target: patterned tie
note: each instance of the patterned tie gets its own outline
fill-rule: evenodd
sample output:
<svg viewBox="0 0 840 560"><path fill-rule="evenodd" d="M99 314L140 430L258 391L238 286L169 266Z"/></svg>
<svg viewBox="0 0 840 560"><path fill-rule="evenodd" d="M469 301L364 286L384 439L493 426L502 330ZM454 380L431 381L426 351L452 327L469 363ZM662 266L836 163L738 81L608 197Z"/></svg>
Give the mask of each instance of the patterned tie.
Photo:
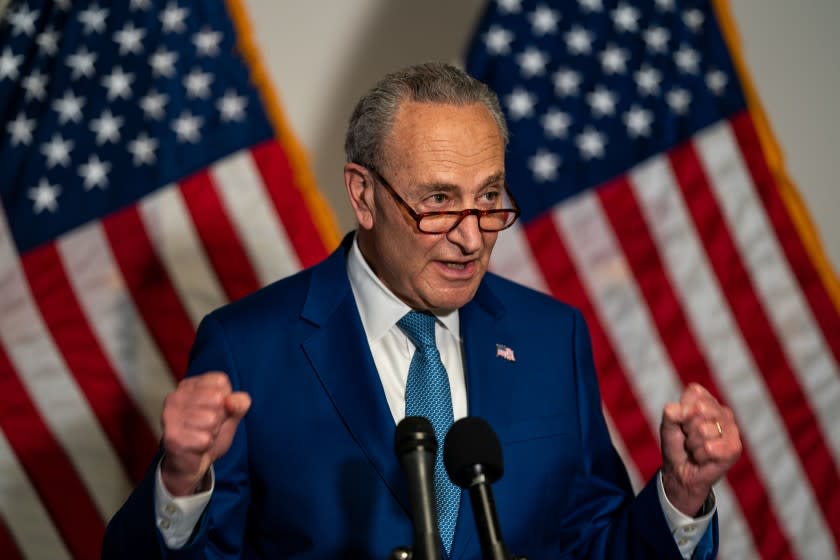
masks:
<svg viewBox="0 0 840 560"><path fill-rule="evenodd" d="M434 429L438 444L438 451L435 463L434 481L439 529L442 543L448 556L450 553L458 514L460 495L460 489L450 481L445 470L442 459L444 438L454 420L451 395L448 376L435 343L435 319L433 315L411 311L398 321L398 325L415 345L416 349L410 364L406 389L406 416L422 416L428 418Z"/></svg>

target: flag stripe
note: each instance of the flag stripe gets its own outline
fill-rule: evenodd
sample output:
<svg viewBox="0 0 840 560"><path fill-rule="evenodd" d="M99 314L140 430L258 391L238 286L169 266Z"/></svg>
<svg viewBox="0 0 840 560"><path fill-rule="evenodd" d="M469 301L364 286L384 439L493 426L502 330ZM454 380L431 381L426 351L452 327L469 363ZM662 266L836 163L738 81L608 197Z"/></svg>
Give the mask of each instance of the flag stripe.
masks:
<svg viewBox="0 0 840 560"><path fill-rule="evenodd" d="M648 225L626 175L598 190L602 205L636 279L646 303L651 312L660 336L683 385L693 382L699 382L720 401L726 401L700 348L669 278L668 270L664 266L657 246L648 229ZM720 504L726 520L739 519L756 504L769 505L770 500L760 481L749 449L745 449L739 461L731 468L729 480L739 480L734 495L740 503L739 510L735 510L736 504ZM755 540L761 545L761 557L773 558L779 542L783 543L782 549L790 549L772 507L764 507L760 515L748 516L753 536L763 537ZM668 220L668 216L657 215L654 220ZM639 189L644 189L646 182L638 181Z"/></svg>
<svg viewBox="0 0 840 560"><path fill-rule="evenodd" d="M0 516L0 548L4 553L4 560L22 560L23 557L6 525L3 518Z"/></svg>
<svg viewBox="0 0 840 560"><path fill-rule="evenodd" d="M38 495L48 509L69 550L78 558L94 558L98 556L100 539L104 533L104 524L101 510L92 500L88 490L77 477L75 467L51 432L27 394L2 346L0 346L0 372L1 392L4 411L16 411L15 415L6 414L0 415L0 428L5 435L11 448L19 459ZM45 535L49 539L49 528ZM6 515L7 520L15 517Z"/></svg>
<svg viewBox="0 0 840 560"><path fill-rule="evenodd" d="M181 192L205 251L222 286L228 299L233 302L259 288L260 284L250 260L243 248L237 232L225 210L209 174L205 171L201 171L180 182Z"/></svg>
<svg viewBox="0 0 840 560"><path fill-rule="evenodd" d="M177 380L185 373L188 354L194 332L192 323L148 237L136 207L128 207L102 220L102 224L116 261L136 307L158 346L170 370Z"/></svg>
<svg viewBox="0 0 840 560"><path fill-rule="evenodd" d="M592 342L602 399L612 417L621 419L616 426L642 477L646 480L661 466L661 455L657 439L641 411L638 399L625 374L577 275L550 214L545 215L529 223L525 229L530 245L547 284L554 296L579 308L586 318Z"/></svg>
<svg viewBox="0 0 840 560"><path fill-rule="evenodd" d="M110 363L114 364L121 383L139 405L147 424L153 432L156 440L161 436L160 411L164 396L174 388L173 378L135 308L110 250L109 245L101 226L98 222L93 222L59 238L57 245L64 266L87 323L94 330L98 343L108 356Z"/></svg>
<svg viewBox="0 0 840 560"><path fill-rule="evenodd" d="M709 182L692 145L688 144L672 150L670 158L676 179L697 230L703 233L701 240L710 257L709 261L719 283L727 288L722 292L745 340L750 342L746 347L765 381L765 387L752 387L757 392L744 397L754 399L752 406L738 407L739 416L745 423L745 437L756 439L753 448L766 472L765 481L778 508L789 513L780 516L783 522L799 524L806 518L816 527L824 527L824 521L815 510L817 504L802 475L792 453L785 450L787 442L804 457L801 442L797 440L793 423L800 414L811 415L763 311L713 194ZM804 532L793 530L788 534L802 558L818 557L834 547L825 538L829 533L818 533L812 538L806 538ZM773 415L762 415L762 407L773 400L762 400L768 391L781 413L780 424L774 424ZM810 475L807 461L802 461L806 473ZM819 489L816 479L811 478L812 485Z"/></svg>
<svg viewBox="0 0 840 560"><path fill-rule="evenodd" d="M250 259L253 263L261 285L265 285L299 270L299 260L282 224L273 210L273 205L256 164L253 153L244 150L211 167L211 176L225 207L232 216L234 224Z"/></svg>
<svg viewBox="0 0 840 560"><path fill-rule="evenodd" d="M218 282L205 254L177 185L170 185L157 191L139 203L139 213L146 231L180 300L183 304L195 329L206 314L227 302L224 292Z"/></svg>
<svg viewBox="0 0 840 560"><path fill-rule="evenodd" d="M535 290L548 294L549 289L544 280L530 248L527 237L520 222L515 222L513 226L499 233L494 249L491 256L490 270L496 273Z"/></svg>
<svg viewBox="0 0 840 560"><path fill-rule="evenodd" d="M253 160L257 167L271 199L276 213L280 218L289 240L294 247L298 258L290 262L298 261L301 267L308 267L321 261L327 254L327 249L313 222L311 215L300 210L307 207L300 190L301 186L297 180L286 153L276 142L267 142L252 148Z"/></svg>

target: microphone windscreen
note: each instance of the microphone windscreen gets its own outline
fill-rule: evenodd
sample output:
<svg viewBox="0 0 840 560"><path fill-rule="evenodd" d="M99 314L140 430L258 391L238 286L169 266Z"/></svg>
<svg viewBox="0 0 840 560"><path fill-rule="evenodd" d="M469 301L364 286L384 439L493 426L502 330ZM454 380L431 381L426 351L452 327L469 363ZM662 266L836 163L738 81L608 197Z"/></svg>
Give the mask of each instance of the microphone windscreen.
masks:
<svg viewBox="0 0 840 560"><path fill-rule="evenodd" d="M427 418L419 416L408 416L399 422L395 431L394 444L395 453L398 457L407 452L422 448L430 451L432 455L436 454L438 446L433 427Z"/></svg>
<svg viewBox="0 0 840 560"><path fill-rule="evenodd" d="M452 425L445 439L444 450L444 465L451 480L460 487L468 487L476 473L475 467L479 465L488 483L492 484L503 475L503 463L501 445L495 433L486 421L477 417L466 417L459 420Z"/></svg>

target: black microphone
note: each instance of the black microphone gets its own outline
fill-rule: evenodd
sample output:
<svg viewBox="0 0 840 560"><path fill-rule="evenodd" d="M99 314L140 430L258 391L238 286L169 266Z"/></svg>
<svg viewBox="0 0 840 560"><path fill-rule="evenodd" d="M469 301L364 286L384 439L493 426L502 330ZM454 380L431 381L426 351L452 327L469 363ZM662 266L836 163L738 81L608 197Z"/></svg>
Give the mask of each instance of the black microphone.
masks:
<svg viewBox="0 0 840 560"><path fill-rule="evenodd" d="M414 542L411 556L412 560L441 560L441 543L436 514L434 484L434 464L438 446L433 427L426 418L418 416L407 416L397 425L394 442L396 454L408 480L414 531Z"/></svg>
<svg viewBox="0 0 840 560"><path fill-rule="evenodd" d="M503 543L490 486L503 475L503 463L501 446L497 437L487 422L477 417L467 417L459 420L452 425L445 439L444 452L444 464L448 474L453 483L469 490L483 560L510 560L511 556Z"/></svg>

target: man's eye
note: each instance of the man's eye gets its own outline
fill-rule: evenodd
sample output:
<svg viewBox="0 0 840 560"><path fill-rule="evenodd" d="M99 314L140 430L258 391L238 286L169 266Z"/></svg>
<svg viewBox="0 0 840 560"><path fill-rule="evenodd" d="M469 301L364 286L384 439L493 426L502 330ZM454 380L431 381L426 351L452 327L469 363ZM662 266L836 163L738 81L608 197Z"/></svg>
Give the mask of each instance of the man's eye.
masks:
<svg viewBox="0 0 840 560"><path fill-rule="evenodd" d="M441 204L447 201L447 195L440 193L435 193L428 197L428 202L436 204Z"/></svg>

